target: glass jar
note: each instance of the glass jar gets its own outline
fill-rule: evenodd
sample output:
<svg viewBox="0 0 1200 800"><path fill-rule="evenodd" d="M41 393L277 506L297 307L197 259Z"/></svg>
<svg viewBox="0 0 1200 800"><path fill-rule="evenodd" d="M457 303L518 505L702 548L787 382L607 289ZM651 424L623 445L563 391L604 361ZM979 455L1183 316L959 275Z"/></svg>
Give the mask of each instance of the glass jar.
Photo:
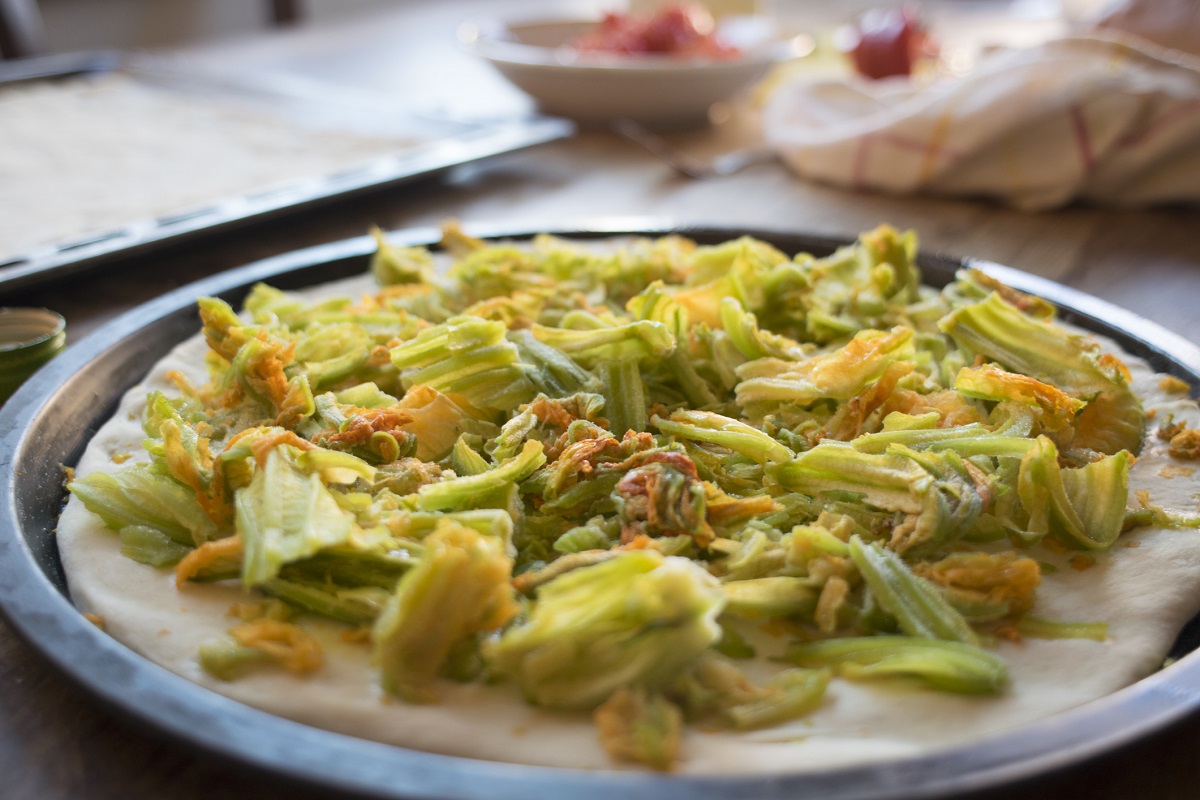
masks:
<svg viewBox="0 0 1200 800"><path fill-rule="evenodd" d="M0 308L0 402L4 401L27 379L39 368L62 350L66 342L65 319L55 312L40 308L6 308Z"/></svg>

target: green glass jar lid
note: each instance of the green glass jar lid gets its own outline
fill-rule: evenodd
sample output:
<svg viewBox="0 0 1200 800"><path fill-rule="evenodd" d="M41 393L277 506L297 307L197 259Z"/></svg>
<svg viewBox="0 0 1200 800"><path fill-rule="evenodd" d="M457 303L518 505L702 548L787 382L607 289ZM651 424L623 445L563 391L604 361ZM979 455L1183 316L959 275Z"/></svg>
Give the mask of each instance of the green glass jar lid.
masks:
<svg viewBox="0 0 1200 800"><path fill-rule="evenodd" d="M0 311L0 400L6 399L22 383L63 348L66 341L66 320L59 314L43 308L20 308L2 307Z"/></svg>

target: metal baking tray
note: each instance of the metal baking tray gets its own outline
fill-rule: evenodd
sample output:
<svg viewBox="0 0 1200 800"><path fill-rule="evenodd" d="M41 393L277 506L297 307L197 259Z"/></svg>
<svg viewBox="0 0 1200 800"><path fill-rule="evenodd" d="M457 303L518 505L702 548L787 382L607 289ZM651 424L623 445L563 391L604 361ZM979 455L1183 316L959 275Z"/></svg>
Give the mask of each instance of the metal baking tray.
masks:
<svg viewBox="0 0 1200 800"><path fill-rule="evenodd" d="M52 534L64 496L62 466L76 463L93 433L113 411L120 396L177 343L196 332L195 299L215 294L236 305L259 280L287 290L364 272L375 244L366 236L280 256L211 277L165 295L117 319L62 354L22 387L0 412L0 450L5 456L0 473L0 614L59 671L113 711L160 731L191 750L200 750L322 789L383 798L447 797L492 800L538 797L608 798L616 796L652 800L819 797L833 800L944 797L991 787L1008 786L1065 770L1137 742L1200 710L1200 621L1192 619L1172 650L1176 663L1114 694L1015 730L928 755L879 764L799 774L711 777L554 769L489 762L414 751L316 729L261 712L210 692L142 658L97 629L72 607ZM977 267L1020 289L1038 293L1059 305L1064 319L1110 337L1157 368L1194 384L1200 382L1200 349L1150 322L1101 300L1000 265L927 254L918 260L930 285L945 284L963 266ZM826 253L847 242L789 232L677 227L661 221L615 219L551 232L577 238L677 232L711 244L748 232L788 252ZM430 245L441 237L435 229L415 229L391 235L397 244ZM534 229L471 226L471 233L486 237L528 238Z"/></svg>
<svg viewBox="0 0 1200 800"><path fill-rule="evenodd" d="M231 196L217 198L181 212L131 221L124 225L14 254L0 251L0 296L59 280L63 277L263 220L277 218L378 189L438 175L451 168L571 136L576 128L572 122L551 116L530 116L478 121L423 119L425 127L446 132L420 144L397 147L397 152L358 163L352 163L327 174L308 176ZM202 84L234 94L270 95L272 88L182 73L145 61L131 63L109 50L48 56L0 65L0 86L71 76L108 73L124 67L153 81Z"/></svg>

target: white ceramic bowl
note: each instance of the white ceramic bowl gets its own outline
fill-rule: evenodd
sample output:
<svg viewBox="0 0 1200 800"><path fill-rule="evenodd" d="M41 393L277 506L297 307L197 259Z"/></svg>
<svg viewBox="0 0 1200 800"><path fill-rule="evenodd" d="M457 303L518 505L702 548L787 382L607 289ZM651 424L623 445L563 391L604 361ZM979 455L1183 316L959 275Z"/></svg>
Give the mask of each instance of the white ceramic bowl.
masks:
<svg viewBox="0 0 1200 800"><path fill-rule="evenodd" d="M542 111L590 123L602 123L625 117L656 128L679 128L705 124L710 106L730 99L762 77L772 65L807 54L812 48L812 39L802 35L785 36L766 18L735 18L721 24L722 40L741 49L741 55L728 59L692 59L666 55L628 55L604 53L580 53L566 45L594 25L596 21L556 20L515 23L465 23L459 30L459 41L470 51L488 61L511 82L535 99Z"/></svg>

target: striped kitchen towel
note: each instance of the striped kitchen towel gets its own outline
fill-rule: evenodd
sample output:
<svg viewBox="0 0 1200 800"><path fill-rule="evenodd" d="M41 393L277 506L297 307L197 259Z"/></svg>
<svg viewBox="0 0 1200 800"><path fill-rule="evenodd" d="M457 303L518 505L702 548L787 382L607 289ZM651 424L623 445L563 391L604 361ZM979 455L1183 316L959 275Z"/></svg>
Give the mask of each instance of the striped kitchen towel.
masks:
<svg viewBox="0 0 1200 800"><path fill-rule="evenodd" d="M992 197L1029 210L1050 209L1077 200L1100 205L1133 206L1175 202L1200 203L1200 58L1119 31L1099 30L1090 35L1053 40L1033 48L998 51L983 58L969 74L920 86L903 79L798 81L778 88L764 108L764 135L789 167L802 177L852 188L888 192Z"/></svg>

